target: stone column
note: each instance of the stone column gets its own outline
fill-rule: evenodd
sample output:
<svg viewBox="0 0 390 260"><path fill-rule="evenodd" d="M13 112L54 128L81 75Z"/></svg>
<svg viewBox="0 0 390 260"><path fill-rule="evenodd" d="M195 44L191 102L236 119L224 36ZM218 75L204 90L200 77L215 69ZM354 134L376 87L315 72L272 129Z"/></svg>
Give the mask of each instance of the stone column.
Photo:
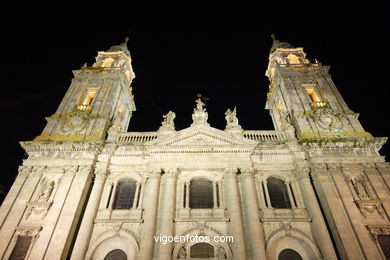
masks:
<svg viewBox="0 0 390 260"><path fill-rule="evenodd" d="M263 190L263 186L262 182L261 177L258 176L258 173L256 176L256 183L258 188L260 203L260 208L266 208L266 204L264 196L265 192Z"/></svg>
<svg viewBox="0 0 390 260"><path fill-rule="evenodd" d="M12 186L0 207L0 228L1 228L16 199L26 180L28 175L31 171L32 167L26 166L19 166L18 172L19 170L19 172Z"/></svg>
<svg viewBox="0 0 390 260"><path fill-rule="evenodd" d="M176 192L177 170L167 170L162 178L165 180L165 187L164 198L162 201L163 205L162 206L162 214L161 231L161 235L166 236L174 236L175 232L174 227L174 216L175 210ZM171 260L172 256L173 242L169 242L165 244L160 243L159 255L158 260Z"/></svg>
<svg viewBox="0 0 390 260"><path fill-rule="evenodd" d="M87 251L92 233L94 224L94 220L96 216L99 206L104 185L106 178L106 169L95 169L95 175L94 184L91 192L87 206L85 210L83 218L77 237L71 257L71 259L84 259L86 251Z"/></svg>
<svg viewBox="0 0 390 260"><path fill-rule="evenodd" d="M227 203L230 221L229 235L233 235L234 242L232 243L233 249L233 259L247 259L245 238L244 234L244 230L241 203L236 174L237 170L229 169L225 174L225 183L226 187L225 189L226 193Z"/></svg>
<svg viewBox="0 0 390 260"><path fill-rule="evenodd" d="M39 233L39 237L34 245L31 250L29 255L29 259L44 259L45 253L47 249L52 238L52 234L54 233L58 220L64 207L65 202L69 194L69 190L74 180L76 173L78 169L78 166L69 166L64 169L64 172L61 176L55 196L53 199L53 203L44 220L43 230Z"/></svg>
<svg viewBox="0 0 390 260"><path fill-rule="evenodd" d="M267 203L267 207L269 208L273 208L271 202L269 193L268 189L267 180L263 180L262 182L263 188L264 186L265 195Z"/></svg>
<svg viewBox="0 0 390 260"><path fill-rule="evenodd" d="M137 182L136 187L136 189L133 202L132 209L136 209L137 208L137 204L139 203L138 199L141 185L140 182Z"/></svg>
<svg viewBox="0 0 390 260"><path fill-rule="evenodd" d="M157 215L159 198L160 186L160 171L156 171L151 173L145 186L144 185L144 190L147 190L147 192L143 194L147 197L145 201L144 214L144 222L142 226L142 229L140 245L140 260L150 260L153 258L154 248L154 244L155 240L154 237L156 230Z"/></svg>
<svg viewBox="0 0 390 260"><path fill-rule="evenodd" d="M290 181L286 181L285 183L288 193L289 198L292 208L296 208L296 203L295 201L291 190Z"/></svg>
<svg viewBox="0 0 390 260"><path fill-rule="evenodd" d="M90 163L89 165L80 166L77 173L76 173L73 181L69 188L67 196L57 222L54 229L46 252L44 258L46 260L56 259L60 254L63 258L68 255L71 244L68 239L74 236L75 228L75 224L82 211L83 206L86 202L89 189L91 184L92 174L92 168Z"/></svg>
<svg viewBox="0 0 390 260"><path fill-rule="evenodd" d="M215 181L212 182L213 192L213 208L217 208L217 186Z"/></svg>
<svg viewBox="0 0 390 260"><path fill-rule="evenodd" d="M311 228L315 240L317 245L322 253L324 260L337 259L337 257L332 244L322 213L317 200L307 172L302 172L298 178L300 189L304 198L305 205L308 210L311 217L312 217Z"/></svg>
<svg viewBox="0 0 390 260"><path fill-rule="evenodd" d="M7 199L13 200L8 212L4 217L3 224L0 230L1 237L0 240L0 259L3 259L4 255L9 244L12 238L16 228L19 224L25 212L27 203L31 200L34 191L37 187L41 178L44 167L38 166L33 168L30 173L31 168L26 169L19 173L21 175L19 178L22 183L18 183L19 188L16 185L15 189L18 189L18 193L14 194L15 198L7 197Z"/></svg>
<svg viewBox="0 0 390 260"><path fill-rule="evenodd" d="M263 226L260 221L259 210L259 203L257 199L255 184L253 177L253 170L246 169L242 171L241 177L241 181L244 199L243 200L246 211L247 218L245 222L246 226L247 238L249 238L249 259L254 260L261 260L266 259L265 248L265 236Z"/></svg>
<svg viewBox="0 0 390 260"><path fill-rule="evenodd" d="M188 209L189 209L190 195L190 182L186 182L186 197L185 208Z"/></svg>

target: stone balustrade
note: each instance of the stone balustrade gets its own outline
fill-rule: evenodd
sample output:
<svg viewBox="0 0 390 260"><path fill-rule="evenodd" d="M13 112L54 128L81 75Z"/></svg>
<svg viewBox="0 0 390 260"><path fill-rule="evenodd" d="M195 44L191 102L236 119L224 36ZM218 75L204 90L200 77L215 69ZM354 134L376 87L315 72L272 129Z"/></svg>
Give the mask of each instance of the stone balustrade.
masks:
<svg viewBox="0 0 390 260"><path fill-rule="evenodd" d="M127 133L122 133L118 134L117 138L117 142L120 143L144 143L155 140L157 137L157 132L131 132Z"/></svg>
<svg viewBox="0 0 390 260"><path fill-rule="evenodd" d="M251 140L255 141L264 142L271 141L269 142L281 141L285 141L285 137L283 133L278 131L271 131L273 130L267 131L266 130L264 131L248 130L243 132L244 137Z"/></svg>

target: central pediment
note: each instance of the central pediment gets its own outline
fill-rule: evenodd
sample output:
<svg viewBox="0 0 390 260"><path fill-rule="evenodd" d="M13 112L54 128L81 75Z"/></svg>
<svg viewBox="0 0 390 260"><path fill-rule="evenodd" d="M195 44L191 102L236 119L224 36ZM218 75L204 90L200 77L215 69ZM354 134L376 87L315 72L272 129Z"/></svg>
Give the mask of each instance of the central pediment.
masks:
<svg viewBox="0 0 390 260"><path fill-rule="evenodd" d="M204 124L198 124L182 130L175 132L163 137L158 138L152 141L147 143L147 145L177 146L181 146L190 145L188 146L199 145L212 145L210 146L217 145L256 145L257 142L248 139L239 134L234 134L214 128Z"/></svg>

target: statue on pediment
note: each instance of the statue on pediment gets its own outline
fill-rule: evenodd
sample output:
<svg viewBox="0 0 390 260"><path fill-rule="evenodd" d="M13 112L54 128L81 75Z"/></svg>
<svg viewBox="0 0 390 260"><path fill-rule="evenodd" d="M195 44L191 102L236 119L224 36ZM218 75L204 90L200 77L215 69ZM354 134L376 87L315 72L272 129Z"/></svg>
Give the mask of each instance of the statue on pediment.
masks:
<svg viewBox="0 0 390 260"><path fill-rule="evenodd" d="M192 126L193 125L198 124L204 124L208 125L207 121L208 117L208 112L207 114L205 107L204 109L205 103L203 103L200 97L196 100L196 108L194 108L192 116L193 122Z"/></svg>
<svg viewBox="0 0 390 260"><path fill-rule="evenodd" d="M173 131L175 131L174 118L175 120L176 115L174 112L170 111L165 115L163 115L163 121L161 126L158 131L158 132L163 133L170 133Z"/></svg>
<svg viewBox="0 0 390 260"><path fill-rule="evenodd" d="M165 115L163 115L164 121L163 119L162 126L173 127L174 129L174 119L176 116L174 112L170 111Z"/></svg>
<svg viewBox="0 0 390 260"><path fill-rule="evenodd" d="M226 125L226 130L237 132L241 132L242 130L241 126L239 125L239 121L238 121L236 108L235 106L233 110L230 110L229 107L225 113Z"/></svg>

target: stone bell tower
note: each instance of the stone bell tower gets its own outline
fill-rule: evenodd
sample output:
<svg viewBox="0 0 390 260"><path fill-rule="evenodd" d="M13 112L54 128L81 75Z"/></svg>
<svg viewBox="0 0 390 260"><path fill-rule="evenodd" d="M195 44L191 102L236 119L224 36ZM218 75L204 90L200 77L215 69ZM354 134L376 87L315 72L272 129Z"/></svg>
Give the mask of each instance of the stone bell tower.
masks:
<svg viewBox="0 0 390 260"><path fill-rule="evenodd" d="M298 139L313 140L324 138L339 139L359 138L372 137L370 133L365 132L358 119L358 114L350 110L335 85L329 73L329 66L324 66L316 60L315 63L311 63L307 58L303 48L295 48L291 44L277 40L273 35L273 43L269 57L269 63L266 74L270 81L270 85L267 100L266 108L269 109L276 129L279 130L290 130L294 127L296 132L295 134Z"/></svg>
<svg viewBox="0 0 390 260"><path fill-rule="evenodd" d="M111 47L109 50L99 52L95 62L91 67L84 65L81 69L73 71L75 77L72 81L71 85L55 113L51 116L46 118L47 124L41 135L36 137L35 141L97 141L106 139L108 132L108 139L112 140L118 132L127 129L133 111L135 111L135 105L130 85L135 76L131 64L131 58L127 45L128 37L125 42L119 45Z"/></svg>
<svg viewBox="0 0 390 260"><path fill-rule="evenodd" d="M296 170L296 175L300 177L307 176L307 182L312 184L333 237L334 243L341 259L388 259L388 244L390 233L388 213L390 209L388 202L388 165L378 151L388 139L384 137L374 137L364 130L358 119L358 114L350 110L335 85L329 73L329 66L324 66L316 60L313 64L307 59L303 48L295 48L291 44L277 40L273 37L273 43L269 57L269 64L266 73L270 81L266 108L269 109L276 129L285 132L290 141L297 140L305 154L305 163L301 163ZM297 166L300 161L296 160Z"/></svg>
<svg viewBox="0 0 390 260"><path fill-rule="evenodd" d="M123 44L111 47L108 51L99 52L95 63L91 66L86 66L74 71L74 77L70 86L56 112L51 116L47 118L47 124L42 133L32 141L25 141L20 143L28 155L19 168L19 172L11 189L0 208L0 259L68 259L74 246L78 227L87 203L94 194L90 195L92 187L98 187L107 174L109 161L107 153L100 156L100 152L116 140L117 132L126 131L133 112L135 108L133 96L131 92L131 82L135 76L131 64L131 59L126 40Z"/></svg>

